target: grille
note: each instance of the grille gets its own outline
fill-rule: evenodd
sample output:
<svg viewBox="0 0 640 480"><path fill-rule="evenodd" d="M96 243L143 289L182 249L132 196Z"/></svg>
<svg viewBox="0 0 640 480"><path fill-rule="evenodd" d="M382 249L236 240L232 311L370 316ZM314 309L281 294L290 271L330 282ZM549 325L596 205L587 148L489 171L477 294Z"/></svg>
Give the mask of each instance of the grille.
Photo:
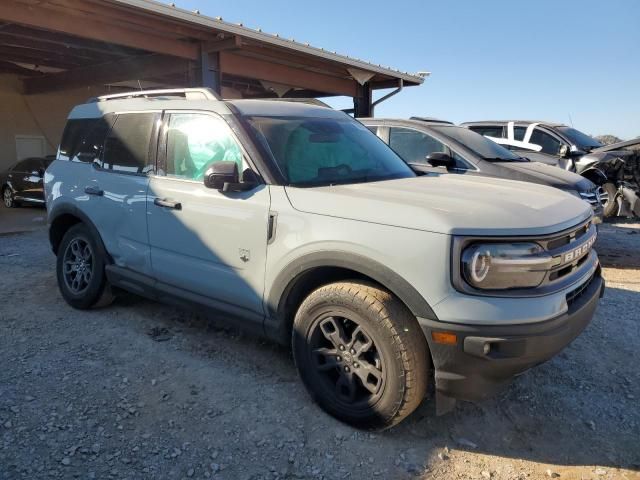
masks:
<svg viewBox="0 0 640 480"><path fill-rule="evenodd" d="M581 285L575 289L566 294L566 299L567 305L570 306L582 297L585 292L593 282L600 274L599 268L594 273L588 280Z"/></svg>
<svg viewBox="0 0 640 480"><path fill-rule="evenodd" d="M601 205L605 203L608 196L604 190L600 187L584 192L580 192L580 197L584 200L588 202L592 207L592 208L596 208Z"/></svg>

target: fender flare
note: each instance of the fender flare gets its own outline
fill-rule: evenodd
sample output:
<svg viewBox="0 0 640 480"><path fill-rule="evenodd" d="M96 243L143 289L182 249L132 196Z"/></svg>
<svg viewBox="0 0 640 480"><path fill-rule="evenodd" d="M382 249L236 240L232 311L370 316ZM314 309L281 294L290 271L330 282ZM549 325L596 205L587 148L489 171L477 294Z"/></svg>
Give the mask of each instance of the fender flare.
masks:
<svg viewBox="0 0 640 480"><path fill-rule="evenodd" d="M270 315L282 320L281 316L288 291L293 286L300 275L314 268L321 267L335 267L349 269L371 278L399 298L416 317L437 320L437 317L428 303L410 283L393 270L376 261L360 255L341 251L318 251L301 256L288 264L276 277L267 296L267 303Z"/></svg>
<svg viewBox="0 0 640 480"><path fill-rule="evenodd" d="M55 221L63 215L71 215L79 219L84 224L85 224L99 244L103 251L106 255L107 261L106 263L112 263L111 257L106 250L100 234L96 226L85 213L76 206L72 204L62 204L53 207L48 213L49 239L53 253L57 255L57 249L58 245L53 236L52 226Z"/></svg>

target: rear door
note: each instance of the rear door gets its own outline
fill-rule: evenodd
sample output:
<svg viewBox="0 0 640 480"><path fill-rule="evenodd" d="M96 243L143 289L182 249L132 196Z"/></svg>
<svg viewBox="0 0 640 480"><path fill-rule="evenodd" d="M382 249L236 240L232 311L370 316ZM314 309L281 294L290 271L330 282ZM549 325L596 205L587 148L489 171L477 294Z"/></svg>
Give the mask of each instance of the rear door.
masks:
<svg viewBox="0 0 640 480"><path fill-rule="evenodd" d="M153 273L160 286L183 296L195 294L194 298L225 311L234 311L244 317L254 317L261 323L264 313L262 302L263 296L270 200L268 186L262 184L247 192L223 192L205 187L203 180L206 169L217 161L235 161L244 176L252 168L247 155L225 120L216 114L204 112L173 111L166 113L158 149L159 170L151 177L149 189L148 223Z"/></svg>
<svg viewBox="0 0 640 480"><path fill-rule="evenodd" d="M116 115L105 140L101 160L93 164L95 169L92 180L83 186L87 199L93 199L90 216L100 232L106 247L117 265L148 276L152 276L147 229L147 193L149 182L149 174L153 170L157 132L161 116L159 112L130 112Z"/></svg>

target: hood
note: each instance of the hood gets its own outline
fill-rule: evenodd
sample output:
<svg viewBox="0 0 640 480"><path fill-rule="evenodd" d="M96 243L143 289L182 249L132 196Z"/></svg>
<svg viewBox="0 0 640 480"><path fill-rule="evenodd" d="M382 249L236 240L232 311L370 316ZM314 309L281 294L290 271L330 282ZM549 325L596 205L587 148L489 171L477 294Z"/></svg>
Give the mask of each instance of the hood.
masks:
<svg viewBox="0 0 640 480"><path fill-rule="evenodd" d="M640 144L640 137L632 140L614 143L615 144L607 145L593 150L589 153L594 153L609 152L623 150L627 149L629 147Z"/></svg>
<svg viewBox="0 0 640 480"><path fill-rule="evenodd" d="M502 168L509 171L508 175L511 180L516 180L530 182L550 186L564 190L585 191L592 190L595 186L591 181L575 173L553 166L537 162L499 162L492 164L496 167Z"/></svg>
<svg viewBox="0 0 640 480"><path fill-rule="evenodd" d="M379 182L310 188L285 187L288 197L293 207L299 211L360 221L447 234L500 235L533 235L554 233L571 227L591 216L591 209L587 203L574 196L554 188L528 183L492 178L455 175L417 177Z"/></svg>

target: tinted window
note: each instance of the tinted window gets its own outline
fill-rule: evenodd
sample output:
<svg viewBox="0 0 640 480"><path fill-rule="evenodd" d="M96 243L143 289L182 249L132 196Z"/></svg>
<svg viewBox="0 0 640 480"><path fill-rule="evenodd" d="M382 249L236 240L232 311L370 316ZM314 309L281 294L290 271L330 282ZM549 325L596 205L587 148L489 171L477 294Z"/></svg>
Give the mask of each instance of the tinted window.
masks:
<svg viewBox="0 0 640 480"><path fill-rule="evenodd" d="M41 169L45 167L42 159L36 158L28 158L18 162L14 168L15 171L22 172L28 172L26 173L36 172Z"/></svg>
<svg viewBox="0 0 640 480"><path fill-rule="evenodd" d="M432 137L424 133L412 129L397 127L391 127L389 130L389 144L394 151L407 163L427 164L426 157L430 154L436 152L448 153L448 150L444 144Z"/></svg>
<svg viewBox="0 0 640 480"><path fill-rule="evenodd" d="M515 128L514 126L514 139L519 141L523 141L527 128L527 127L520 126L516 126Z"/></svg>
<svg viewBox="0 0 640 480"><path fill-rule="evenodd" d="M205 172L212 163L220 161L233 161L237 163L239 172L243 172L242 163L242 152L228 126L223 120L209 115L197 114L171 114L167 136L167 146L166 175L196 180L202 180Z"/></svg>
<svg viewBox="0 0 640 480"><path fill-rule="evenodd" d="M414 177L413 172L392 150L360 123L345 115L334 118L254 116L247 118L262 145L269 150L288 183L297 186L316 186L377 181L399 178Z"/></svg>
<svg viewBox="0 0 640 480"><path fill-rule="evenodd" d="M67 160L79 162L88 162L99 161L101 157L106 136L110 127L110 116L102 118L96 119L68 120L60 146L59 155L59 160Z"/></svg>
<svg viewBox="0 0 640 480"><path fill-rule="evenodd" d="M500 145L485 137L465 128L454 126L432 126L433 129L460 144L483 159L490 161L522 161L522 159Z"/></svg>
<svg viewBox="0 0 640 480"><path fill-rule="evenodd" d="M149 169L149 149L154 123L157 117L156 113L132 113L118 115L105 143L102 168L114 171L133 173L146 173Z"/></svg>
<svg viewBox="0 0 640 480"><path fill-rule="evenodd" d="M485 136L489 136L497 138L501 138L503 135L503 126L470 126L469 129L481 135Z"/></svg>
<svg viewBox="0 0 640 480"><path fill-rule="evenodd" d="M561 126L563 127L557 127L557 130L566 137L567 137L572 144L576 145L579 149L584 150L588 150L600 147L603 145L600 142L588 135L580 131L570 127Z"/></svg>
<svg viewBox="0 0 640 480"><path fill-rule="evenodd" d="M541 152L552 155L557 155L561 146L561 142L557 139L551 135L537 128L535 128L528 143L530 143L541 146L542 148Z"/></svg>

